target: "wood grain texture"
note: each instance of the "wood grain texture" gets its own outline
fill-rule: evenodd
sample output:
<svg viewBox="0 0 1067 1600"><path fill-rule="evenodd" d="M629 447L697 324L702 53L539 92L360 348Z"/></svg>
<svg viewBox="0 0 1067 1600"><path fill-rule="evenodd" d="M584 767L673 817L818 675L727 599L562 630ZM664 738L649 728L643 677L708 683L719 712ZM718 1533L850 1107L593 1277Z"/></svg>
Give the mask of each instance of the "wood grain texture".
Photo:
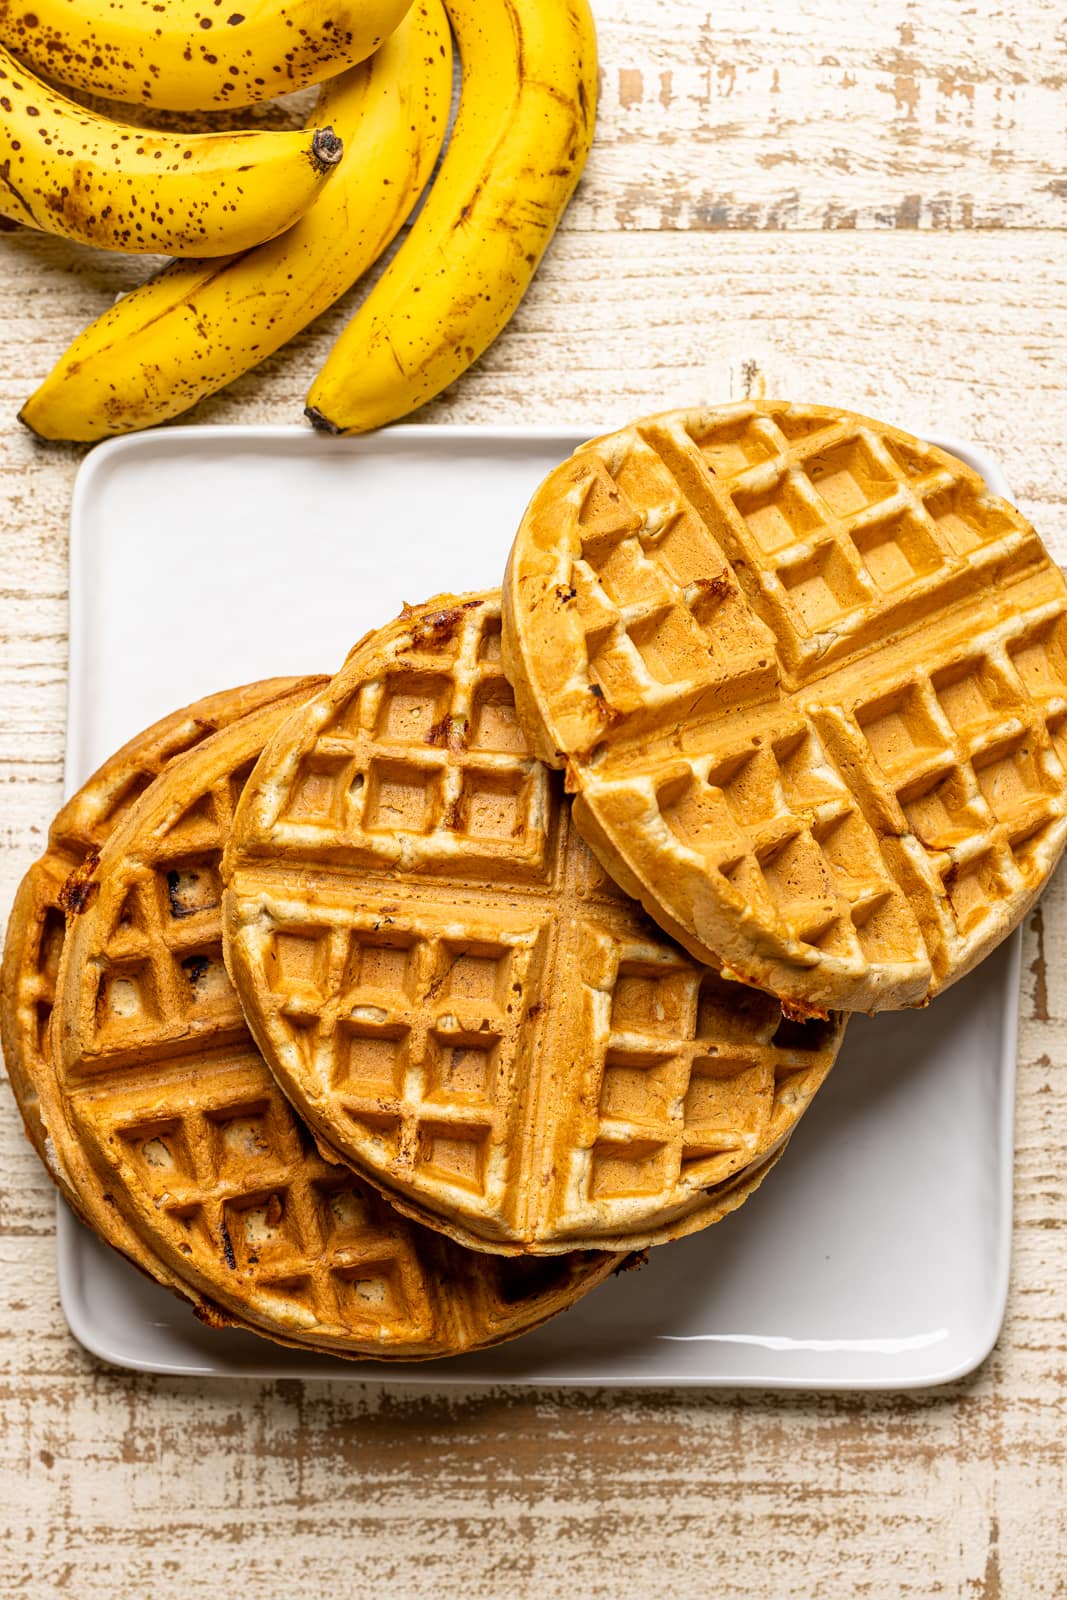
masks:
<svg viewBox="0 0 1067 1600"><path fill-rule="evenodd" d="M573 225L631 229L773 230L1062 228L1067 220L1067 194L1062 157L1067 125L1067 58L1062 13L1044 0L986 7L951 1L893 0L877 6L820 0L724 0L712 8L703 0L674 0L670 7L626 0L620 6L601 8L604 63L602 129Z"/></svg>
<svg viewBox="0 0 1067 1600"><path fill-rule="evenodd" d="M586 1597L871 1600L1052 1600L1067 1593L1067 878L1061 874L1027 928L1020 1051L1014 1268L1008 1317L995 1354L971 1380L910 1398L660 1393L438 1394L358 1383L182 1383L104 1370L71 1341L56 1300L52 1192L22 1136L6 1083L0 1097L0 1594L126 1600L220 1592L267 1597ZM470 374L424 414L427 420L577 422L592 431L655 407L762 391L844 403L919 429L929 426L978 440L1002 460L1024 509L1067 563L1063 444L1067 431L1067 261L1063 255L1066 29L1054 0L981 8L946 0L861 7L852 0L727 0L713 11L697 0L602 2L603 110L594 160L564 229L512 327ZM78 452L39 447L14 424L16 407L76 330L144 269L18 232L0 237L0 903L3 913L59 799L65 722L67 517ZM297 421L308 382L359 292L317 327L192 417L207 422Z"/></svg>

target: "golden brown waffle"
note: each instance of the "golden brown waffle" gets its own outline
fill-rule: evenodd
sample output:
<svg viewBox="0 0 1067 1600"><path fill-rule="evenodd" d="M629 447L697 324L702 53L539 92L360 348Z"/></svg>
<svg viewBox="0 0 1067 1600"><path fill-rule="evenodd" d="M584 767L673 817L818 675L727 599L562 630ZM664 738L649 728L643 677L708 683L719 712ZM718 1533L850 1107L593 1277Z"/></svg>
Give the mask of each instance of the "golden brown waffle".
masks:
<svg viewBox="0 0 1067 1600"><path fill-rule="evenodd" d="M76 906L80 894L78 870L94 860L120 818L169 763L226 724L295 687L295 679L277 679L214 695L158 721L112 756L61 809L50 827L46 854L31 866L20 884L9 919L0 980L0 1025L5 1063L27 1133L38 1154L76 1210L79 1204L62 1171L57 1169L40 1118L36 1085L49 1067L48 1035L55 990L55 979L65 933L65 908Z"/></svg>
<svg viewBox="0 0 1067 1600"><path fill-rule="evenodd" d="M698 966L607 878L571 827L560 783L529 753L501 667L499 595L434 600L357 645L340 674L279 729L246 787L224 863L227 957L253 1031L280 1083L321 1139L380 1185L398 1206L475 1248L548 1254L578 1247L636 1248L714 1223L755 1187L756 1173L789 1134L829 1069L842 1036L839 1022L790 1024L774 1000Z"/></svg>
<svg viewBox="0 0 1067 1600"><path fill-rule="evenodd" d="M514 544L504 590L505 656L524 728L541 758L566 769L576 824L610 872L692 953L803 1008L885 1009L922 1003L974 966L1018 923L1054 868L1067 832L1067 587L1029 524L957 459L900 431L833 408L747 402L711 410L664 413L584 446L547 478L532 500Z"/></svg>
<svg viewBox="0 0 1067 1600"><path fill-rule="evenodd" d="M373 1187L319 1152L275 1084L248 1035L222 956L220 857L239 792L265 741L314 685L307 681L296 692L253 711L171 764L115 829L83 883L61 956L51 1039L55 1065L38 1082L41 1117L63 1170L73 1177L80 1211L150 1274L191 1297L207 1320L248 1326L273 1338L339 1354L406 1360L451 1354L516 1336L565 1308L621 1264L619 1255L576 1254L538 1272L463 1250L395 1213Z"/></svg>

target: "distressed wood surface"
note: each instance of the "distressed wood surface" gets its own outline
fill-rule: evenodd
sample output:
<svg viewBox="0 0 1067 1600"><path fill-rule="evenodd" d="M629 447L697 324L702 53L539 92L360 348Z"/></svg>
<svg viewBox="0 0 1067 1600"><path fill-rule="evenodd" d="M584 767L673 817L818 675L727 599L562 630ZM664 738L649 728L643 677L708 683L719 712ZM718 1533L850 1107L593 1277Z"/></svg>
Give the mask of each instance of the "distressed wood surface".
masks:
<svg viewBox="0 0 1067 1600"><path fill-rule="evenodd" d="M610 1393L436 1394L359 1383L188 1383L103 1369L71 1341L56 1300L52 1192L22 1137L6 1083L0 1083L0 1594L138 1600L217 1592L275 1597L622 1597L953 1597L962 1600L1042 1600L1067 1594L1065 1315L1067 1311L1067 881L1062 874L1027 927L1018 1109L1015 1250L1009 1312L996 1352L977 1375L946 1390L908 1397ZM981 8L951 0L859 6L852 0L727 0L712 12L697 0L602 2L603 110L594 160L564 229L510 331L426 419L577 422L593 430L655 406L762 391L841 402L920 429L927 425L979 441L1001 459L1027 513L1066 563L1067 269L1064 252L1067 29L1054 0ZM66 680L66 523L78 452L36 446L13 421L19 403L73 333L144 269L23 233L0 237L0 721L0 910L35 853L60 792ZM256 373L194 413L198 422L298 421L306 386L355 297Z"/></svg>

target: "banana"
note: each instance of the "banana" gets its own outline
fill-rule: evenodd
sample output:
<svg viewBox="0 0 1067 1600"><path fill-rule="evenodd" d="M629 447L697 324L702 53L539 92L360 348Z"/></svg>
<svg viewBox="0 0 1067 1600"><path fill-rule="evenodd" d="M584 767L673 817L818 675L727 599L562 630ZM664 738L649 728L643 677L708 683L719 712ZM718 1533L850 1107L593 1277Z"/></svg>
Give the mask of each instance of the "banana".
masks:
<svg viewBox="0 0 1067 1600"><path fill-rule="evenodd" d="M80 335L20 412L21 420L42 438L89 441L161 423L219 389L275 351L342 294L383 251L401 227L429 177L447 128L452 80L452 39L441 0L420 0L377 55L324 87L313 120L332 123L344 140L350 159L312 208L287 234L247 253L205 263L178 261L123 297Z"/></svg>
<svg viewBox="0 0 1067 1600"><path fill-rule="evenodd" d="M0 41L41 74L72 87L130 103L183 111L242 107L325 79L369 57L400 22L412 0L164 0L0 0Z"/></svg>
<svg viewBox="0 0 1067 1600"><path fill-rule="evenodd" d="M187 135L158 133L117 123L74 104L31 76L0 46L0 215L41 230L104 248L135 253L181 253L198 257L253 246L289 227L306 210L341 157L342 143L330 129L279 133L257 132Z"/></svg>
<svg viewBox="0 0 1067 1600"><path fill-rule="evenodd" d="M519 303L575 187L590 147L595 113L597 63L594 26L586 0L445 0L462 61L462 91L454 132L436 181L403 246L335 345L308 398L307 415L316 427L329 432L362 432L397 419L429 400L464 371L501 331Z"/></svg>

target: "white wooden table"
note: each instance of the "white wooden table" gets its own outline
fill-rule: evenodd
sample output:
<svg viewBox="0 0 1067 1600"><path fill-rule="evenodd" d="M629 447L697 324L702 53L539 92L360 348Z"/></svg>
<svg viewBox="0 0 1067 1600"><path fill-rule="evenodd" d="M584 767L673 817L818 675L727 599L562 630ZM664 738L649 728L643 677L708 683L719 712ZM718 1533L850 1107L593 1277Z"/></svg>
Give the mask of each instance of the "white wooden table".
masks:
<svg viewBox="0 0 1067 1600"><path fill-rule="evenodd" d="M795 1397L680 1393L432 1394L360 1384L166 1382L103 1369L72 1343L56 1301L53 1194L22 1137L6 1082L0 1094L0 1593L123 1600L222 1593L243 1597L601 1596L652 1597L957 1597L961 1600L1035 1600L1067 1594L1067 1133L1067 897L1062 876L1028 926L1021 1031L1014 1272L1008 1317L996 1353L972 1380L916 1397ZM593 430L655 407L760 392L844 403L921 430L925 424L978 441L1002 460L1024 510L1067 563L1067 314L1067 30L1058 0L979 8L954 0L719 0L593 0L601 22L602 104L598 144L566 225L512 327L471 374L425 414L437 420L574 422ZM4 912L59 800L64 731L68 506L78 451L37 446L14 421L19 404L72 335L145 268L16 232L0 237L0 775L0 895ZM299 421L305 388L352 302L192 417L202 422Z"/></svg>

